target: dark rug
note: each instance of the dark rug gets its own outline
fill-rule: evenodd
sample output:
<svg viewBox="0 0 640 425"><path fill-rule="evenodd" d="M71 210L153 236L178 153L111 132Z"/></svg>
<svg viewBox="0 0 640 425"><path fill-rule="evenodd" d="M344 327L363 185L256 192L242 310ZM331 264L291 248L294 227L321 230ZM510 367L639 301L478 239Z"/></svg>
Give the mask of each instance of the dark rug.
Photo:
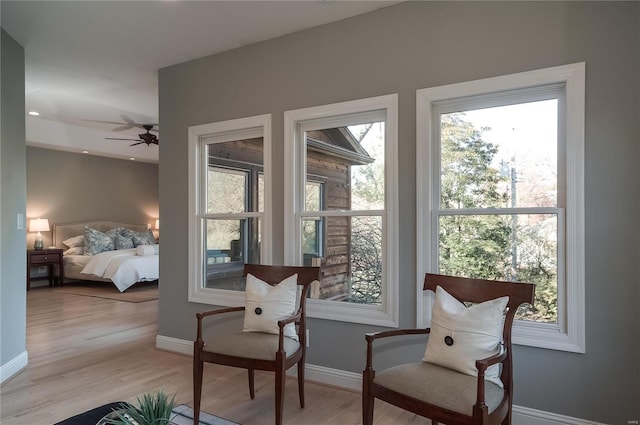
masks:
<svg viewBox="0 0 640 425"><path fill-rule="evenodd" d="M115 402L101 406L59 422L53 425L96 425L98 421L115 409L119 409L124 402ZM171 425L193 425L193 411L191 407L184 405L179 405L172 410ZM199 425L239 425L238 423L227 420L205 412L200 412L200 418Z"/></svg>
<svg viewBox="0 0 640 425"><path fill-rule="evenodd" d="M53 425L96 425L97 422L106 415L110 413L115 409L119 408L123 402L116 402L101 406L77 415L62 421Z"/></svg>

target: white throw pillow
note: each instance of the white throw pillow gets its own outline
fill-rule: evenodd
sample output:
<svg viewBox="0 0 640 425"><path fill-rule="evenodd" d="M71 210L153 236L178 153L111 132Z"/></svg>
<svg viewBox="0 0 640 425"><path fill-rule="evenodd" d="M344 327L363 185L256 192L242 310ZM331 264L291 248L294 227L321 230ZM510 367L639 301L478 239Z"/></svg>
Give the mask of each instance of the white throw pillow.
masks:
<svg viewBox="0 0 640 425"><path fill-rule="evenodd" d="M84 246L84 234L80 235L78 235L67 239L62 242L65 245L71 248L73 247L80 246Z"/></svg>
<svg viewBox="0 0 640 425"><path fill-rule="evenodd" d="M135 249L135 251L136 255L141 256L155 255L159 254L159 244L154 244L156 245L138 245Z"/></svg>
<svg viewBox="0 0 640 425"><path fill-rule="evenodd" d="M436 288L435 301L432 312L431 329L423 361L446 367L473 376L478 376L475 361L489 357L500 352L501 348L503 325L503 316L509 297L503 297L472 305L468 308L439 286ZM497 364L489 367L485 373L485 379L503 388L503 385L499 377L500 372L499 365Z"/></svg>
<svg viewBox="0 0 640 425"><path fill-rule="evenodd" d="M277 321L288 317L295 313L297 292L297 273L283 280L277 285L273 286L257 278L251 274L247 274L246 282L244 327L243 332L261 332L275 334L279 334L279 329ZM298 341L294 323L285 325L284 335Z"/></svg>
<svg viewBox="0 0 640 425"><path fill-rule="evenodd" d="M84 253L84 246L74 246L76 247L72 247L63 252L63 255L67 256L68 255L83 255Z"/></svg>

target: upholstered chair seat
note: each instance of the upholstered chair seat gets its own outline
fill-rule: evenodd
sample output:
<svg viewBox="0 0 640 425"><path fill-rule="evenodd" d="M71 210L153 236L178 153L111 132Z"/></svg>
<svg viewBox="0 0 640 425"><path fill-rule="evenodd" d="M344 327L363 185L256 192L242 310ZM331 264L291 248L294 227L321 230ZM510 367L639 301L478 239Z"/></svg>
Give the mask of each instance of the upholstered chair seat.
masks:
<svg viewBox="0 0 640 425"><path fill-rule="evenodd" d="M377 373L373 382L395 392L414 398L423 402L466 415L471 416L477 393L477 378L440 366L421 361L415 363L405 364L393 367ZM485 403L490 414L499 406L504 396L504 390L492 382L485 381ZM436 385L429 385L430 381Z"/></svg>
<svg viewBox="0 0 640 425"><path fill-rule="evenodd" d="M277 335L257 332L238 332L205 340L204 352L243 358L275 361L277 350L278 352L279 336ZM296 353L300 347L300 343L288 337L284 337L284 349L287 358Z"/></svg>

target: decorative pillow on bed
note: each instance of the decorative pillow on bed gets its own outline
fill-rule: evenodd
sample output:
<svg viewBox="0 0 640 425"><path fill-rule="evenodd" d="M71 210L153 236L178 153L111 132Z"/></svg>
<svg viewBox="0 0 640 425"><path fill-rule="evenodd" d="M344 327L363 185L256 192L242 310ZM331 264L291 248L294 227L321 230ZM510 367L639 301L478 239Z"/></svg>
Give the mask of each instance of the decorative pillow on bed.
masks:
<svg viewBox="0 0 640 425"><path fill-rule="evenodd" d="M85 226L84 231L84 255L94 255L101 252L115 250L115 244L114 239L116 231L116 228L104 233L92 228Z"/></svg>
<svg viewBox="0 0 640 425"><path fill-rule="evenodd" d="M120 233L116 235L114 239L115 243L115 249L118 250L127 249L131 249L135 248L134 242L133 239Z"/></svg>
<svg viewBox="0 0 640 425"><path fill-rule="evenodd" d="M63 255L84 255L84 246L82 245L83 246L78 246L72 247L68 249L63 252Z"/></svg>
<svg viewBox="0 0 640 425"><path fill-rule="evenodd" d="M158 244L151 230L147 230L142 232L138 232L128 229L122 228L120 234L126 237L131 238L134 244L134 247L137 247L139 245L151 245Z"/></svg>
<svg viewBox="0 0 640 425"><path fill-rule="evenodd" d="M140 256L144 256L153 255L159 254L159 244L154 244L156 245L140 245L135 248L135 251L136 255Z"/></svg>
<svg viewBox="0 0 640 425"><path fill-rule="evenodd" d="M473 376L477 376L476 360L483 359L500 352L501 348L503 325L503 314L509 298L503 297L472 305L468 308L439 286L436 289L435 301L432 313L431 328L423 361L446 367ZM492 382L501 387L504 387L499 377L499 364L489 366L485 374L485 380Z"/></svg>
<svg viewBox="0 0 640 425"><path fill-rule="evenodd" d="M279 329L277 321L295 314L297 293L297 274L290 276L274 286L267 283L248 273L246 280L244 325L243 332L261 332L275 334L279 334ZM294 323L285 325L284 335L298 341Z"/></svg>
<svg viewBox="0 0 640 425"><path fill-rule="evenodd" d="M67 239L62 242L65 245L71 248L84 245L84 234L76 236Z"/></svg>

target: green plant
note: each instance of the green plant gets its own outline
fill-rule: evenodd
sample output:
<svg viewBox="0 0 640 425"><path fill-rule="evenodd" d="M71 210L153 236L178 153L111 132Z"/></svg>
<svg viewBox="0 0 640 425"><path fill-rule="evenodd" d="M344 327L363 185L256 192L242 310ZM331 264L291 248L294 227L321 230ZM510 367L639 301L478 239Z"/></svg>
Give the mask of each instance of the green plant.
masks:
<svg viewBox="0 0 640 425"><path fill-rule="evenodd" d="M115 410L111 418L106 418L104 425L161 425L170 424L170 419L172 410L175 406L175 396L170 397L161 390L154 394L146 393L137 398L137 405L123 403L120 408Z"/></svg>

